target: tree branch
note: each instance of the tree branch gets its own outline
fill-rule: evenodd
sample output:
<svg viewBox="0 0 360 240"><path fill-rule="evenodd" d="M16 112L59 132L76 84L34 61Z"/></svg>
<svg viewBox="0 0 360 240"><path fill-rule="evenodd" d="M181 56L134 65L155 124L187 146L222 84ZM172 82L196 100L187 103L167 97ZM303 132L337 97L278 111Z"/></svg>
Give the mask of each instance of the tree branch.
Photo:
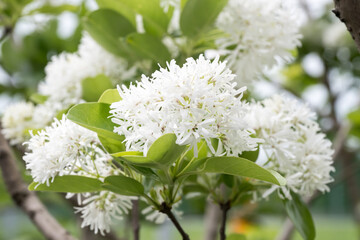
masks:
<svg viewBox="0 0 360 240"><path fill-rule="evenodd" d="M27 188L27 184L24 183L19 172L15 159L7 142L0 131L0 166L5 185L7 190L15 204L23 210L38 229L42 233L46 239L53 240L73 240L76 239L69 234L49 213L45 207L35 194L34 192L30 192Z"/></svg>
<svg viewBox="0 0 360 240"><path fill-rule="evenodd" d="M217 204L213 203L214 202L210 199L207 200L207 205L206 207L204 221L205 219L205 231L204 240L216 240L218 235L218 226L220 225L221 213L220 209Z"/></svg>
<svg viewBox="0 0 360 240"><path fill-rule="evenodd" d="M356 0L334 0L335 8L333 12L346 26L351 35L354 40L359 51L360 51L360 1Z"/></svg>
<svg viewBox="0 0 360 240"><path fill-rule="evenodd" d="M220 208L222 212L222 217L220 231L220 240L225 240L226 238L226 228L227 214L231 207L231 205L230 201L225 202L227 203L220 203Z"/></svg>
<svg viewBox="0 0 360 240"><path fill-rule="evenodd" d="M140 232L139 215L139 200L137 199L132 201L133 205L131 212L131 222L133 233L133 239L135 240L139 240L140 238Z"/></svg>
<svg viewBox="0 0 360 240"><path fill-rule="evenodd" d="M189 236L188 235L183 229L180 224L177 220L176 218L171 211L171 207L169 207L164 201L161 205L161 209L159 211L167 215L173 223L181 235L183 239L184 240L190 240Z"/></svg>

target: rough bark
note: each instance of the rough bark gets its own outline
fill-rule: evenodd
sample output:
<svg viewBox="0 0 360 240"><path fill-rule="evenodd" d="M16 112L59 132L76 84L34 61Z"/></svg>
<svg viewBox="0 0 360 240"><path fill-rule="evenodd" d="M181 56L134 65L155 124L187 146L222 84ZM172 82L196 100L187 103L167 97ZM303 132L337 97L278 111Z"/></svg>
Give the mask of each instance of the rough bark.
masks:
<svg viewBox="0 0 360 240"><path fill-rule="evenodd" d="M356 0L334 0L335 8L333 12L346 26L351 35L354 40L359 51L360 51L360 1Z"/></svg>
<svg viewBox="0 0 360 240"><path fill-rule="evenodd" d="M9 194L16 205L21 208L24 213L27 214L30 219L43 235L46 239L53 240L74 240L75 238L70 235L68 231L61 226L50 214L42 203L35 194L27 189L27 185L22 179L13 154L7 142L0 132L0 166L5 185Z"/></svg>

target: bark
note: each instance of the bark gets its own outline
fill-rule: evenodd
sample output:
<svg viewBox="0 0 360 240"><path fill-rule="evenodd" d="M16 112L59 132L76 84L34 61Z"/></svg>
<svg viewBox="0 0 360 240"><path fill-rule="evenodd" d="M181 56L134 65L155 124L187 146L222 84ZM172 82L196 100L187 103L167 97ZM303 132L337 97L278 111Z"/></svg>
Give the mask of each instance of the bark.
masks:
<svg viewBox="0 0 360 240"><path fill-rule="evenodd" d="M132 201L133 205L133 207L131 211L131 222L133 233L133 239L135 240L139 240L140 238L140 227L139 210L139 200L137 199Z"/></svg>
<svg viewBox="0 0 360 240"><path fill-rule="evenodd" d="M360 1L356 0L334 0L335 8L333 12L346 26L351 35L354 40L359 51L360 51Z"/></svg>
<svg viewBox="0 0 360 240"><path fill-rule="evenodd" d="M47 210L46 208L38 198L35 193L28 190L27 185L22 179L13 154L7 142L0 132L0 166L5 185L9 194L14 202L30 219L47 240L74 240L75 238L54 219Z"/></svg>
<svg viewBox="0 0 360 240"><path fill-rule="evenodd" d="M209 199L207 202L207 204L205 212L205 235L204 240L216 240L218 235L218 227L220 224L221 215L221 211L220 208Z"/></svg>

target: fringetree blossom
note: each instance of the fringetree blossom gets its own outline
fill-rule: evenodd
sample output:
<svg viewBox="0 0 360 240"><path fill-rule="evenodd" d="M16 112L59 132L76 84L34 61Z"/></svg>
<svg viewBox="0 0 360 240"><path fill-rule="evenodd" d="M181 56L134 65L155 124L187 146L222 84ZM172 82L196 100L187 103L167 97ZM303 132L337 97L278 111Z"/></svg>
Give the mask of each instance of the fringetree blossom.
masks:
<svg viewBox="0 0 360 240"><path fill-rule="evenodd" d="M73 104L81 103L82 95L82 90L81 81L88 77L94 77L100 74L103 74L110 78L114 84L121 82L121 80L126 80L134 76L136 69L134 68L129 69L127 61L121 58L116 57L104 49L93 40L89 35L85 34L82 39L77 52L73 53L62 53L59 55L53 57L45 69L46 76L44 81L39 86L39 93L49 97L47 101L56 112L67 108Z"/></svg>
<svg viewBox="0 0 360 240"><path fill-rule="evenodd" d="M268 159L264 166L277 171L283 175L287 181L287 185L281 188L285 197L290 198L289 189L303 196L309 196L317 190L322 192L329 191L327 184L333 181L330 173L334 170L332 156L334 151L331 147L331 143L320 130L320 128L316 120L316 114L307 107L294 100L280 95L276 95L259 103L253 103L249 105L248 121L250 125L256 132L256 136L264 140L261 147ZM274 186L264 193L265 197L280 186Z"/></svg>
<svg viewBox="0 0 360 240"><path fill-rule="evenodd" d="M236 80L243 85L249 84L260 73L267 67L273 67L277 62L277 58L288 60L292 58L290 51L300 44L300 40L299 27L297 23L295 11L280 0L271 0L273 1L259 0L255 1L249 0L230 0L228 4L220 14L216 23L217 27L226 33L227 35L216 40L219 53L225 55L231 69L233 69L237 75Z"/></svg>
<svg viewBox="0 0 360 240"><path fill-rule="evenodd" d="M86 129L68 120L64 117L60 120L55 119L52 124L36 134L32 134L31 138L26 144L28 151L23 158L26 163L26 167L30 172L35 182L50 185L52 181L56 176L71 175L77 175L97 178L101 180L110 175L119 174L119 169L114 169L111 163L112 158L103 149L96 133ZM81 213L83 220L82 227L89 226L95 233L99 232L103 234L110 231L110 226L115 219L121 219L123 214L127 214L132 205L130 197L118 195L107 191L103 191L98 193L92 194L88 193L84 194L78 194L78 201L79 207L76 207L76 211ZM72 193L67 197L73 197Z"/></svg>
<svg viewBox="0 0 360 240"><path fill-rule="evenodd" d="M258 140L250 136L253 132L243 119L246 112L245 104L240 101L245 88L236 89L236 83L232 81L235 77L223 62L219 62L218 58L211 62L202 56L195 60L189 57L183 67L177 66L174 60L167 64L167 69L162 68L152 74L151 78L143 76L140 82L128 88L124 86L117 88L122 100L111 105L112 121L118 125L113 131L125 137L126 150L141 151L146 155L149 146L158 138L167 133L176 133L178 145L189 145L195 148L195 155L197 151L197 143L204 139L213 154L219 155L224 154L222 145L228 155L237 155L244 151L256 150ZM220 140L219 149L214 149L211 142L214 138Z"/></svg>
<svg viewBox="0 0 360 240"><path fill-rule="evenodd" d="M34 113L35 106L32 103L21 102L10 105L5 111L2 119L2 128L3 126L2 133L5 138L10 140L10 144L14 144L13 145L22 143L25 139L26 132L31 128L34 128L34 124L32 120L32 117Z"/></svg>

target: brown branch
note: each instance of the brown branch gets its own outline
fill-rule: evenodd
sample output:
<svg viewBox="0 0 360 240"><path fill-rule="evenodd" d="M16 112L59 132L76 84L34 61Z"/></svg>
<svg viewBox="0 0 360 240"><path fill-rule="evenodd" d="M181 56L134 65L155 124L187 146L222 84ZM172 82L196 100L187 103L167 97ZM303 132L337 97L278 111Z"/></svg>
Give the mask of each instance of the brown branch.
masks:
<svg viewBox="0 0 360 240"><path fill-rule="evenodd" d="M133 238L134 240L138 240L140 239L140 235L139 212L139 200L137 199L132 201L133 205L131 212L131 222L133 233Z"/></svg>
<svg viewBox="0 0 360 240"><path fill-rule="evenodd" d="M35 194L34 192L30 192L27 188L27 184L23 182L14 157L8 144L0 132L0 166L5 185L9 194L16 205L22 209L24 213L28 215L30 219L47 240L74 240L75 238L71 236L69 232L64 229L50 214L42 203Z"/></svg>
<svg viewBox="0 0 360 240"><path fill-rule="evenodd" d="M360 51L360 1L356 0L334 0L335 10L334 8L333 12L346 26L351 35L354 40L359 51Z"/></svg>
<svg viewBox="0 0 360 240"><path fill-rule="evenodd" d="M189 235L185 232L180 224L177 220L175 216L173 214L170 207L164 202L160 205L161 209L159 211L167 215L177 229L181 235L183 239L184 240L190 240Z"/></svg>
<svg viewBox="0 0 360 240"><path fill-rule="evenodd" d="M222 212L221 224L220 231L220 240L225 240L226 238L226 228L227 214L231 207L231 203L232 202L228 201L225 203L220 203L220 208Z"/></svg>

